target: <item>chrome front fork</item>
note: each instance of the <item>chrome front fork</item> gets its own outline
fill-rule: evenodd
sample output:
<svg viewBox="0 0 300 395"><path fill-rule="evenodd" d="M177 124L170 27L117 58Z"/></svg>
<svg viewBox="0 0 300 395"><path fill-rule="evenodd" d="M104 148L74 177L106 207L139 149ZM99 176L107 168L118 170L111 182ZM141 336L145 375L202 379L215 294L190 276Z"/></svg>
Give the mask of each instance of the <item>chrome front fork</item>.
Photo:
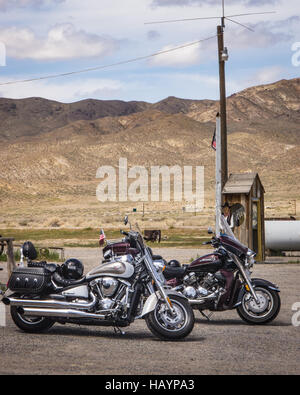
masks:
<svg viewBox="0 0 300 395"><path fill-rule="evenodd" d="M248 274L245 270L243 266L240 262L238 258L233 254L230 254L235 263L241 272L245 282L249 289L249 291L253 297L256 303L258 304L260 303L255 291L249 278Z"/></svg>

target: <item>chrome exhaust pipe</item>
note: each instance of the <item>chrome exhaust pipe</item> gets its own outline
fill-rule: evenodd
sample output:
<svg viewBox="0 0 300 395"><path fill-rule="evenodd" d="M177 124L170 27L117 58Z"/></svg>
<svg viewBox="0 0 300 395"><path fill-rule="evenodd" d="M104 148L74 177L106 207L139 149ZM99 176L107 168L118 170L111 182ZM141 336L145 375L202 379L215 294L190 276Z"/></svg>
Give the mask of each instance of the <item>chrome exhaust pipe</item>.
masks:
<svg viewBox="0 0 300 395"><path fill-rule="evenodd" d="M206 296L205 296L200 299L188 299L189 303L192 305L200 305L204 303L206 301L211 300L215 300L216 298L216 293L213 293L213 294Z"/></svg>
<svg viewBox="0 0 300 395"><path fill-rule="evenodd" d="M105 320L106 316L104 315L89 313L77 310L67 309L46 309L26 308L22 308L22 314L32 317L46 317L69 318L85 318L94 319Z"/></svg>
<svg viewBox="0 0 300 395"><path fill-rule="evenodd" d="M86 310L91 308L95 306L97 300L95 296L91 293L92 301L87 303L77 303L73 302L57 301L52 299L44 300L37 300L39 299L33 300L28 299L6 298L4 303L13 306L21 307L26 308L26 307L39 309L39 308L62 309L81 309Z"/></svg>
<svg viewBox="0 0 300 395"><path fill-rule="evenodd" d="M201 299L197 300L188 299L189 303L192 305L199 305L204 303L205 301L203 300L199 300Z"/></svg>

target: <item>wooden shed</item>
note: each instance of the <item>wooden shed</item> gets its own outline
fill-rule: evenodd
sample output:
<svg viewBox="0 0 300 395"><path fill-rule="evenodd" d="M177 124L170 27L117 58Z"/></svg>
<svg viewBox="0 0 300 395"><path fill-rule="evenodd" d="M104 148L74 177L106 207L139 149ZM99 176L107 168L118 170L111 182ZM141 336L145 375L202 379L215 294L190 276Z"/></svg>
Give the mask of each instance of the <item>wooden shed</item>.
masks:
<svg viewBox="0 0 300 395"><path fill-rule="evenodd" d="M265 257L265 237L264 214L264 195L265 191L258 174L256 173L242 173L240 174L231 174L223 189L223 198L224 202L228 202L230 206L237 203L241 204L245 210L245 219L241 226L235 228L234 233L239 240L257 253L256 261L263 261Z"/></svg>

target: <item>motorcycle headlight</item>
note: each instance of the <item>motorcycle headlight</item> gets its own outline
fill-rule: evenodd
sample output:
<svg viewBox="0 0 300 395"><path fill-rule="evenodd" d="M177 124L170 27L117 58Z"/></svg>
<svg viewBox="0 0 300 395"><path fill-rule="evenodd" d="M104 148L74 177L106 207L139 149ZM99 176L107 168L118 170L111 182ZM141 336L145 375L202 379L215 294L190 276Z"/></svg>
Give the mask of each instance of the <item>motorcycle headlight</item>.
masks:
<svg viewBox="0 0 300 395"><path fill-rule="evenodd" d="M163 274L163 272L165 269L165 264L163 262L159 261L154 261L153 263L156 270L156 277L158 281L162 284L165 284L166 282L166 280Z"/></svg>
<svg viewBox="0 0 300 395"><path fill-rule="evenodd" d="M249 249L248 248L247 257L248 266L252 267L254 265L255 261L256 253Z"/></svg>

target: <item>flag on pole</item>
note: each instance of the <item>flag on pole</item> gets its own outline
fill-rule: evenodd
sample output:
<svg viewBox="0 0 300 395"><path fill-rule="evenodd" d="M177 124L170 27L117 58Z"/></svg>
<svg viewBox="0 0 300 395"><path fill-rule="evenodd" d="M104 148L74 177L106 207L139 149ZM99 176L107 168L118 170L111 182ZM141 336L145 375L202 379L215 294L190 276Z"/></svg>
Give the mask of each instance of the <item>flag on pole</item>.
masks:
<svg viewBox="0 0 300 395"><path fill-rule="evenodd" d="M216 129L215 129L211 145L211 146L216 152Z"/></svg>
<svg viewBox="0 0 300 395"><path fill-rule="evenodd" d="M99 244L100 246L104 245L104 244L106 237L103 229L101 229L100 232L99 240Z"/></svg>

